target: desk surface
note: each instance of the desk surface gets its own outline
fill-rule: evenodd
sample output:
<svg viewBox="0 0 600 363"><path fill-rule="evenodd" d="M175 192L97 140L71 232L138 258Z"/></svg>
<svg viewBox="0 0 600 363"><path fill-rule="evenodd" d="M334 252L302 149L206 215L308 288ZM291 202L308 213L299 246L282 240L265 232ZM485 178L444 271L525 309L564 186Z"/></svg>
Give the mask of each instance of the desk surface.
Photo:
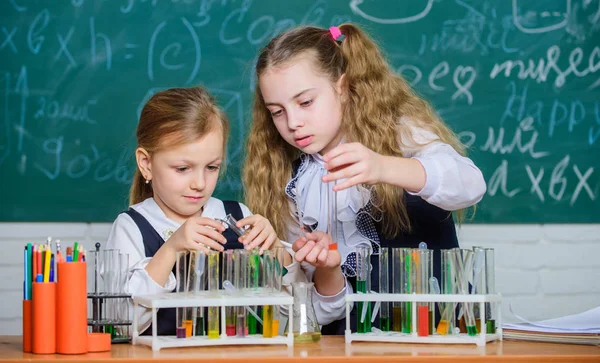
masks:
<svg viewBox="0 0 600 363"><path fill-rule="evenodd" d="M114 345L110 352L71 356L61 355L36 355L22 352L21 336L0 336L0 363L31 361L40 362L82 359L89 363L113 361L132 363L145 361L166 362L172 363L173 360L184 360L192 362L210 361L219 363L228 362L278 362L285 361L296 362L310 360L316 360L320 362L389 362L395 361L408 362L430 360L442 360L446 362L462 362L467 360L484 361L490 360L518 362L600 362L600 347L576 345L507 341L491 343L484 347L478 347L474 345L442 345L420 344L375 343L355 342L346 346L343 336L324 336L320 343L297 345L290 349L285 346L234 346L183 348L166 348L154 353L148 346Z"/></svg>

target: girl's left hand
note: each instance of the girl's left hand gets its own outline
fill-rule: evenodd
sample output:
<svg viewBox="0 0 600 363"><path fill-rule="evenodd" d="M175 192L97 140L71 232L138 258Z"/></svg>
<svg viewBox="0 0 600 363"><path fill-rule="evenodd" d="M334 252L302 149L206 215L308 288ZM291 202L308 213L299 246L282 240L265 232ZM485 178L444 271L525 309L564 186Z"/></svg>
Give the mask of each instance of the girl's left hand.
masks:
<svg viewBox="0 0 600 363"><path fill-rule="evenodd" d="M240 228L250 225L251 229L247 231L247 233L237 239L244 245L248 251L260 246L260 254L269 249L274 244L281 244L274 229L268 219L260 215L256 214L242 219L237 222L236 226Z"/></svg>
<svg viewBox="0 0 600 363"><path fill-rule="evenodd" d="M360 143L356 143L340 144L323 156L324 164L329 173L322 178L322 181L326 183L337 180L344 179L348 179L343 182L334 186L334 191L338 191L349 188L358 184L375 184L381 182L381 173L384 156L373 151Z"/></svg>

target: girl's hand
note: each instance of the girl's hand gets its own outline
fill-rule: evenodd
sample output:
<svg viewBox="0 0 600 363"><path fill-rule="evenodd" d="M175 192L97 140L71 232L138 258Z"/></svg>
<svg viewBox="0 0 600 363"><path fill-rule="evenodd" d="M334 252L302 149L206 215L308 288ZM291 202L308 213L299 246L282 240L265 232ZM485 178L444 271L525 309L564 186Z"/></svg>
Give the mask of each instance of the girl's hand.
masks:
<svg viewBox="0 0 600 363"><path fill-rule="evenodd" d="M315 232L308 233L296 240L292 246L293 251L295 251L295 258L297 262L301 262L305 261L316 267L323 268L335 268L340 266L341 262L341 256L337 249L337 245L332 239L330 235L320 231L313 231Z"/></svg>
<svg viewBox="0 0 600 363"><path fill-rule="evenodd" d="M381 182L381 178L384 156L373 151L361 144L355 143L342 144L337 146L322 157L325 162L324 166L330 173L323 177L322 181L326 183L337 180L344 179L348 179L343 182L334 186L333 190L338 191L349 188L358 184L375 184Z"/></svg>
<svg viewBox="0 0 600 363"><path fill-rule="evenodd" d="M240 228L250 225L251 229L238 239L245 247L248 251L260 246L260 254L269 249L273 245L280 245L280 242L274 229L268 219L260 215L256 214L242 219L237 222L236 226Z"/></svg>
<svg viewBox="0 0 600 363"><path fill-rule="evenodd" d="M165 244L176 251L185 250L203 250L206 254L209 250L207 247L213 250L221 251L225 248L221 245L227 242L226 238L221 234L225 229L222 224L212 219L203 217L191 217L179 228L173 234L166 242Z"/></svg>

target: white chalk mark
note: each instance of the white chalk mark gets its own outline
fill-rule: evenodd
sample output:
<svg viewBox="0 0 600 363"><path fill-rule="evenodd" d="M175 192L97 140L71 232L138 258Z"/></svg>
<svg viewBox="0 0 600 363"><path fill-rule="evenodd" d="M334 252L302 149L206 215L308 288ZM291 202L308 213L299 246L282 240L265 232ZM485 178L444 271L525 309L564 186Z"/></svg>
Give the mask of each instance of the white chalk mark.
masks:
<svg viewBox="0 0 600 363"><path fill-rule="evenodd" d="M521 24L520 19L521 18L518 13L518 0L513 0L512 4L513 20L515 27L519 30L524 33L531 34L535 34L548 32L556 30L563 28L567 25L569 16L571 9L571 0L566 0L566 8L565 13L562 14L564 17L561 21L555 24L550 25L537 28L533 27L531 28L527 28ZM555 17L559 18L561 17L561 12L554 12L552 13ZM542 18L546 14L550 14L549 12L541 12L540 14ZM529 11L526 16L529 17Z"/></svg>
<svg viewBox="0 0 600 363"><path fill-rule="evenodd" d="M415 15L407 17L388 19L384 19L372 16L366 13L358 6L363 3L363 0L351 0L350 5L351 10L356 14L366 19L376 23L385 24L402 24L414 22L419 20L427 16L431 9L433 4L434 0L427 0L427 3L424 9L419 13Z"/></svg>

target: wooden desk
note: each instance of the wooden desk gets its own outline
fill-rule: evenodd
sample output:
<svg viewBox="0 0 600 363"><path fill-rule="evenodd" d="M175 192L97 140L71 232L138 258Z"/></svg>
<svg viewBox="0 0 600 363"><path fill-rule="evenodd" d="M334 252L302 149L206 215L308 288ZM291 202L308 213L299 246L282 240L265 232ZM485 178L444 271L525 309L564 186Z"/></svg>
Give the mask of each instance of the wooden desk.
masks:
<svg viewBox="0 0 600 363"><path fill-rule="evenodd" d="M189 362L241 362L245 363L260 362L304 362L308 361L329 362L366 362L370 363L387 362L419 362L432 360L448 362L479 361L524 362L600 362L600 347L543 343L505 341L489 344L485 347L478 347L474 345L440 345L418 344L376 343L358 342L346 345L342 336L324 336L320 343L300 345L289 348L282 346L230 346L195 348L172 348L154 352L148 346L114 345L111 352L71 356L61 355L35 355L22 352L21 337L15 336L0 336L0 362L24 363L22 361L47 362L70 361L80 359L90 363L114 361L130 363L148 361L171 363L176 360L185 360Z"/></svg>

